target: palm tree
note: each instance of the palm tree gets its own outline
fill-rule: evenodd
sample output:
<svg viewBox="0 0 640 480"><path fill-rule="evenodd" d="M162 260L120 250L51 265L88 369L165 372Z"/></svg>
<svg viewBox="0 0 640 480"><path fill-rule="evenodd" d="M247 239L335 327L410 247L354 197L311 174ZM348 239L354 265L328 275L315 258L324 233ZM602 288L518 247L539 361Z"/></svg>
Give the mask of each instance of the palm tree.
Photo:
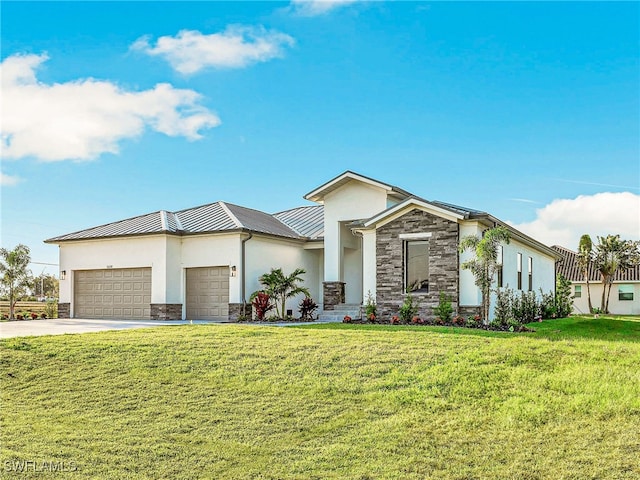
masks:
<svg viewBox="0 0 640 480"><path fill-rule="evenodd" d="M9 319L14 319L15 308L18 298L24 295L26 288L29 286L31 277L30 272L27 268L30 261L30 251L28 247L22 244L18 244L12 251L5 248L0 248L0 282L8 294L10 311Z"/></svg>
<svg viewBox="0 0 640 480"><path fill-rule="evenodd" d="M589 313L593 313L593 309L590 294L590 290L589 277L593 254L593 246L591 238L588 234L583 234L580 239L577 258L579 267L585 279L587 291Z"/></svg>
<svg viewBox="0 0 640 480"><path fill-rule="evenodd" d="M272 269L270 273L264 274L259 278L260 283L265 287L264 292L274 299L277 304L280 303L280 317L285 319L286 300L300 294L303 294L308 297L310 296L309 290L305 287L298 286L298 283L304 281L300 276L306 273L305 269L298 268L286 277L281 269Z"/></svg>
<svg viewBox="0 0 640 480"><path fill-rule="evenodd" d="M597 269L601 275L603 285L603 289L601 301L601 309L603 313L608 313L608 307L610 291L612 286L614 277L619 269L622 271L632 268L640 263L640 241L621 240L619 235L608 235L605 237L598 237L598 244L596 247L594 262Z"/></svg>
<svg viewBox="0 0 640 480"><path fill-rule="evenodd" d="M482 318L484 323L488 324L489 320L490 300L491 287L498 267L498 247L503 243L509 244L510 240L510 234L507 228L502 226L497 226L484 232L482 238L472 235L467 236L462 239L459 245L459 253L469 250L475 253L475 258L468 260L461 264L461 268L470 270L473 274L475 278L475 284L481 289L482 297Z"/></svg>

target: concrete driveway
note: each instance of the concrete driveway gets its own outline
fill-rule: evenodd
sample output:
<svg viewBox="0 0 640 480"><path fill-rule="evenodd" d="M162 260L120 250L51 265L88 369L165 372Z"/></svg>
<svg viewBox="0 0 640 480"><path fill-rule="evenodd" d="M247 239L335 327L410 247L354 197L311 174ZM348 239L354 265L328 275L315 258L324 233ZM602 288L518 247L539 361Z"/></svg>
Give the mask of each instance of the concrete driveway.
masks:
<svg viewBox="0 0 640 480"><path fill-rule="evenodd" d="M148 320L130 321L124 320L70 319L45 319L43 320L17 321L5 322L0 322L0 338L9 338L13 337L70 334L102 331L152 327L172 325L220 323L219 322L201 321L158 321Z"/></svg>

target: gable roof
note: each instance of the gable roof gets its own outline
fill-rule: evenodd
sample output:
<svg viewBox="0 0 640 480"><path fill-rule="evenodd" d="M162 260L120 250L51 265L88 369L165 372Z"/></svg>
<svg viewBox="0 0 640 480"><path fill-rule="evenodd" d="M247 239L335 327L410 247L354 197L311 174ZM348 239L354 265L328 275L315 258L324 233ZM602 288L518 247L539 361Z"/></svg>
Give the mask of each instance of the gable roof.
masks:
<svg viewBox="0 0 640 480"><path fill-rule="evenodd" d="M308 193L303 197L306 199L315 202L321 202L327 194L335 190L349 182L354 180L386 190L390 194L402 198L412 196L409 192L393 185L387 184L363 175L347 170L347 171L330 180L321 186Z"/></svg>
<svg viewBox="0 0 640 480"><path fill-rule="evenodd" d="M45 240L46 244L77 240L158 234L164 233L169 234L182 235L239 231L248 231L296 239L304 239L304 236L300 234L274 216L260 211L223 202L217 202L210 204L204 205L175 212L161 211L150 213L55 237Z"/></svg>
<svg viewBox="0 0 640 480"><path fill-rule="evenodd" d="M578 253L561 246L554 245L552 248L558 252L562 256L562 260L557 265L557 273L561 274L567 279L573 282L585 282L584 276L579 267L578 260ZM618 270L613 279L614 282L640 282L640 264L633 268L623 271ZM601 282L601 278L600 274L592 262L589 267L589 282Z"/></svg>

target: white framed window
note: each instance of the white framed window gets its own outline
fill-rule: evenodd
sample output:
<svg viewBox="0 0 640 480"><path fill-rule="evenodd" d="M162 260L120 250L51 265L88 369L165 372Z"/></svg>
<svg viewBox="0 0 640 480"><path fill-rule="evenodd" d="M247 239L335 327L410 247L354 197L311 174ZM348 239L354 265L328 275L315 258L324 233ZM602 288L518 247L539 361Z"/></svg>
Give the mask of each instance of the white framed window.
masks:
<svg viewBox="0 0 640 480"><path fill-rule="evenodd" d="M532 291L533 289L533 277L532 279L533 273L533 259L532 257L528 257L528 291Z"/></svg>
<svg viewBox="0 0 640 480"><path fill-rule="evenodd" d="M522 255L521 253L517 253L517 289L520 290L522 289Z"/></svg>
<svg viewBox="0 0 640 480"><path fill-rule="evenodd" d="M504 253L503 246L499 244L497 254L498 252L497 261L497 287L501 288L502 286L503 288L503 257Z"/></svg>
<svg viewBox="0 0 640 480"><path fill-rule="evenodd" d="M582 286L580 285L575 285L574 288L574 298L581 298L582 292Z"/></svg>
<svg viewBox="0 0 640 480"><path fill-rule="evenodd" d="M632 301L634 298L634 289L633 285L619 285L618 288L618 299L621 301Z"/></svg>
<svg viewBox="0 0 640 480"><path fill-rule="evenodd" d="M415 241L405 241L405 289L409 292L429 292L429 240L417 240Z"/></svg>

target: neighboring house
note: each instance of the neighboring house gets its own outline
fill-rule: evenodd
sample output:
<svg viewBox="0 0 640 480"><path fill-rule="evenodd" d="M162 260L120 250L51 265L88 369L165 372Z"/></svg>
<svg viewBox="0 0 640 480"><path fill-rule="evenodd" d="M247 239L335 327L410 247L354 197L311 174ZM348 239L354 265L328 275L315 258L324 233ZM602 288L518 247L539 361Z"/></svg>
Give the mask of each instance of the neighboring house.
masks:
<svg viewBox="0 0 640 480"><path fill-rule="evenodd" d="M640 264L634 268L623 271L618 271L614 277L609 300L609 312L613 314L627 315L631 314L636 315L640 314ZM578 265L578 253L560 246L552 246L562 257L557 266L557 272L572 282L573 301L574 313L589 313L586 282L583 274ZM592 264L589 270L589 285L592 307L600 309L603 290L602 278L599 273Z"/></svg>
<svg viewBox="0 0 640 480"><path fill-rule="evenodd" d="M160 211L52 238L45 242L59 244L61 273L59 315L74 318L233 319L250 312L247 305L250 294L260 288L258 277L274 268L282 268L286 274L298 267L306 269L305 285L324 311L335 311L342 304L362 304L370 293L376 299L379 315L388 316L396 314L409 288L417 300L421 316L429 318L442 290L450 297L455 311L466 316L478 312L482 297L470 271L461 269L460 264L472 254L458 254L459 239L498 225L505 225L512 234L511 243L502 248L502 271L499 282L516 290L554 291L556 252L486 213L441 202L424 200L389 184L347 171L307 194L304 198L317 204L292 209L273 215L223 202L219 202L176 212ZM287 307L296 315L299 297L288 302Z"/></svg>

